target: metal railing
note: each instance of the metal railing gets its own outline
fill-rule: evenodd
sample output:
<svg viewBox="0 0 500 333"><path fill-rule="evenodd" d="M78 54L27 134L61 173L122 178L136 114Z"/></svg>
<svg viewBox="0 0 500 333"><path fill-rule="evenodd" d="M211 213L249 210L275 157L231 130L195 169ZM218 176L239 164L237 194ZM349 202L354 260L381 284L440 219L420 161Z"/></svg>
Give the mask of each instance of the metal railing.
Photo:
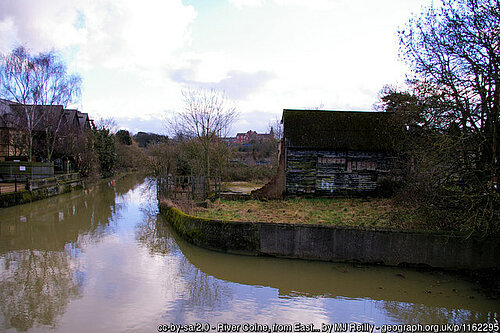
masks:
<svg viewBox="0 0 500 333"><path fill-rule="evenodd" d="M189 176L178 176L171 175L159 178L157 183L158 187L157 188L159 196L177 200L205 200L210 194L218 195L221 191L221 183L220 179L212 178Z"/></svg>
<svg viewBox="0 0 500 333"><path fill-rule="evenodd" d="M4 182L0 183L0 194L15 192L16 192L29 189L29 186L28 179L24 178L17 178L15 177L12 182L12 178L9 182Z"/></svg>
<svg viewBox="0 0 500 333"><path fill-rule="evenodd" d="M75 181L80 179L80 175L77 173L72 173L68 174L63 174L48 178L39 178L31 179L26 176L18 177L14 177L8 182L0 182L0 194L15 192L26 190L30 191L36 189L53 186L59 184L71 181Z"/></svg>

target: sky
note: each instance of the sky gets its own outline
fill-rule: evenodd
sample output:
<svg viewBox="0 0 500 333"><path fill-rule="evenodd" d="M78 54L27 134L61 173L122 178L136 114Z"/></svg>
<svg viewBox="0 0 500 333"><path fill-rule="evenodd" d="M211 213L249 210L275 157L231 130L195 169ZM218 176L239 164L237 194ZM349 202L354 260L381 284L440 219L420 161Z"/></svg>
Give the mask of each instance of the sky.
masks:
<svg viewBox="0 0 500 333"><path fill-rule="evenodd" d="M397 33L413 15L420 13L433 0L140 0L0 0L0 52L5 54L21 44L35 53L57 49L71 72L79 73L83 79L82 97L76 106L80 111L89 113L93 119L113 118L120 128L136 133L140 131L168 134L166 120L183 108L182 91L188 89L221 89L240 114L229 134L251 130L263 133L279 118L284 108L318 108L335 110L372 111L380 90L387 84L402 85L409 70L398 58L399 50Z"/></svg>

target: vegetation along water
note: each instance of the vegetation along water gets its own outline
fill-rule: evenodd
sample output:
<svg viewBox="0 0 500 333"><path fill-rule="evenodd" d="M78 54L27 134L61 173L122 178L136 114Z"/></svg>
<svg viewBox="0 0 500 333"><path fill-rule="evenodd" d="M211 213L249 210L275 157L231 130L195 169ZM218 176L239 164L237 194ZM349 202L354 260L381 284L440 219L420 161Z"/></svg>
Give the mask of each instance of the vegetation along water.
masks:
<svg viewBox="0 0 500 333"><path fill-rule="evenodd" d="M0 330L10 332L18 331L153 332L172 324L202 324L201 328L220 333L229 327L221 324L233 324L240 332L293 329L328 328L327 324L366 324L357 328L378 331L388 330L387 325L419 324L426 325L485 323L493 324L498 317L500 301L488 298L475 284L446 272L372 266L363 266L311 261L230 255L197 248L178 238L158 214L154 188L138 175L130 175L122 179L40 201L0 210Z"/></svg>

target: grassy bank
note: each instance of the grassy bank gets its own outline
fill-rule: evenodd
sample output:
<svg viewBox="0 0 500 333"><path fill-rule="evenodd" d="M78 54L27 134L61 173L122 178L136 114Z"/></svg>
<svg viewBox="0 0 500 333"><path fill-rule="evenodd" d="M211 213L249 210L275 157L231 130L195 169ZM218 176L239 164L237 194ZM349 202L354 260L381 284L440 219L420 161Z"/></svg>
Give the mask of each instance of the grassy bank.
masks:
<svg viewBox="0 0 500 333"><path fill-rule="evenodd" d="M254 200L242 201L218 200L209 204L207 208L195 208L193 214L199 217L209 218L232 221L244 221L290 223L326 224L334 225L356 226L390 228L417 229L424 228L420 220L408 209L398 207L389 199L368 199L346 198L333 199L319 198L297 198L288 200L272 201L258 201Z"/></svg>

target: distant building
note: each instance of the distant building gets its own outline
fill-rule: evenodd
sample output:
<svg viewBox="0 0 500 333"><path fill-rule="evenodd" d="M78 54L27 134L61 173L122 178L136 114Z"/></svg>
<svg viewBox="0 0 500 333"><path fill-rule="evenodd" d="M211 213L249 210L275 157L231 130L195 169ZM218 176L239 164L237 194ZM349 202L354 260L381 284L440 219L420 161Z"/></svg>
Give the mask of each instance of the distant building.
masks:
<svg viewBox="0 0 500 333"><path fill-rule="evenodd" d="M378 112L353 112L310 110L294 110L284 109L283 114L284 138L282 150L284 154L284 167L285 179L284 190L286 195L295 195L308 194L328 196L344 193L365 193L375 191L380 181L387 177L393 168L395 159L391 146L395 131L389 120L390 114Z"/></svg>
<svg viewBox="0 0 500 333"><path fill-rule="evenodd" d="M266 134L259 134L254 131L250 130L245 133L237 133L236 137L234 138L234 142L238 144L242 144L249 143L252 141L258 142L262 142L268 140L272 140L274 135L272 131L272 129L270 133Z"/></svg>
<svg viewBox="0 0 500 333"><path fill-rule="evenodd" d="M237 147L234 159L229 162L233 165L243 164L244 165L270 165L272 160L272 155L275 151L273 130L271 129L270 133L260 134L255 131L250 130L245 133L239 133L234 137L227 137L222 139L227 145Z"/></svg>

